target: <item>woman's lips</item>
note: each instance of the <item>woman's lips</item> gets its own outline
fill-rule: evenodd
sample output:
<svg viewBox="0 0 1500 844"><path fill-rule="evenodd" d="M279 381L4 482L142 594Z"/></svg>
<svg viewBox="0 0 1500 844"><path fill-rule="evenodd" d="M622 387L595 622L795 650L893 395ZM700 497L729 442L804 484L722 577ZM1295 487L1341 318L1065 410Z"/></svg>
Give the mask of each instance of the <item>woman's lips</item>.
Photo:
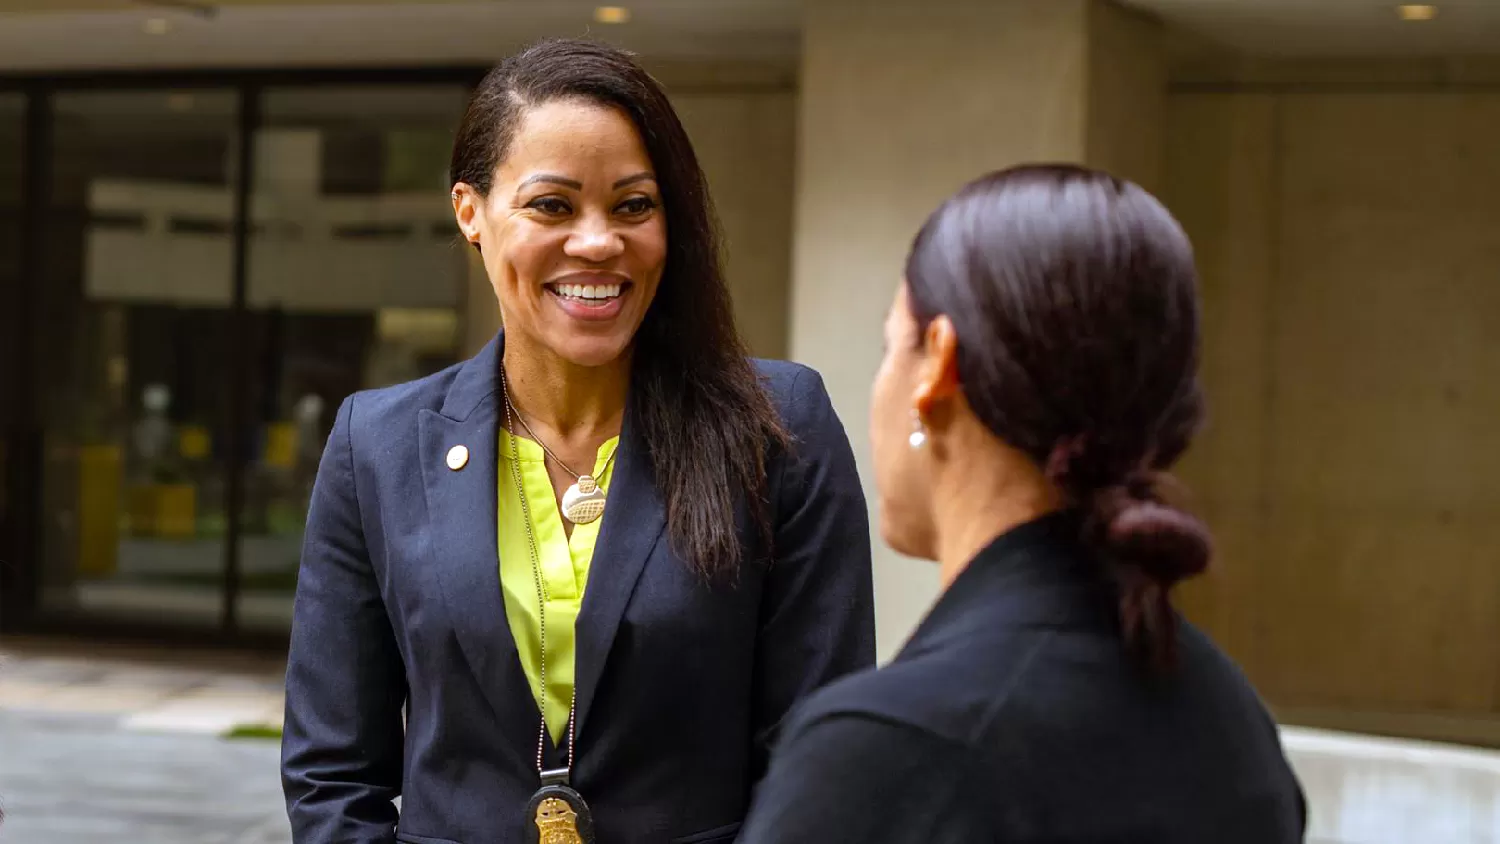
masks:
<svg viewBox="0 0 1500 844"><path fill-rule="evenodd" d="M622 310L624 301L630 294L633 284L616 276L574 275L559 281L547 284L545 288L552 299L568 316L582 321L599 322L614 319Z"/></svg>

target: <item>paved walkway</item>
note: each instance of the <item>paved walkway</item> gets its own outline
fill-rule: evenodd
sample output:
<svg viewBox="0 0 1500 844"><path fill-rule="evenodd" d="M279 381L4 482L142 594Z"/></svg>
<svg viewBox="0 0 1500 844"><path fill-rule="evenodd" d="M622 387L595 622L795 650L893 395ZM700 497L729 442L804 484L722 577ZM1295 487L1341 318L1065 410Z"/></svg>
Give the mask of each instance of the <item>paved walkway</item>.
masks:
<svg viewBox="0 0 1500 844"><path fill-rule="evenodd" d="M281 722L283 665L279 661L216 654L144 653L89 644L86 648L0 639L0 802L8 816L0 827L2 844L288 844L290 837L280 792L277 741L225 739L221 735L235 726ZM1282 734L1311 804L1310 844L1500 844L1500 752L1287 727Z"/></svg>
<svg viewBox="0 0 1500 844"><path fill-rule="evenodd" d="M280 792L277 741L221 739L226 730L245 724L281 723L281 666L274 661L221 655L170 655L170 663L140 652L0 640L0 803L7 813L0 830L3 844L99 844L124 841L157 844L285 844L291 840Z"/></svg>
<svg viewBox="0 0 1500 844"><path fill-rule="evenodd" d="M291 834L284 813L277 770L278 744L270 741L229 741L195 734L179 735L126 731L110 718L93 715L40 715L0 711L0 797L8 815L0 826L0 840L8 844L101 844L119 842L148 842L152 844L288 844Z"/></svg>
<svg viewBox="0 0 1500 844"><path fill-rule="evenodd" d="M0 710L92 714L117 718L125 729L218 735L235 726L248 723L280 725L282 714L284 662L268 658L216 653L159 653L107 646L0 640Z"/></svg>

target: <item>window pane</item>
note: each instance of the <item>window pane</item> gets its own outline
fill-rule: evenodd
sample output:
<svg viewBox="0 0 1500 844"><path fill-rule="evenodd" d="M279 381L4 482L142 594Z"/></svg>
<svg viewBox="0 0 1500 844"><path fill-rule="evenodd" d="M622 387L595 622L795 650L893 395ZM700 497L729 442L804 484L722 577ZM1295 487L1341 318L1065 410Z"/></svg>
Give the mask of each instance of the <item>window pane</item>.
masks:
<svg viewBox="0 0 1500 844"><path fill-rule="evenodd" d="M445 178L453 135L467 96L462 87L413 86L272 89L263 96L264 129L256 136L249 289L258 366L252 392L257 434L246 481L239 618L244 627L286 628L289 621L308 498L322 449L339 403L354 390L392 384L434 372L456 361L469 255L457 240Z"/></svg>
<svg viewBox="0 0 1500 844"><path fill-rule="evenodd" d="M237 99L232 92L119 91L60 93L53 102L55 120L42 281L34 296L45 447L42 605L45 612L119 616L150 622L179 621L208 627L219 623L222 603L228 391L234 151Z"/></svg>

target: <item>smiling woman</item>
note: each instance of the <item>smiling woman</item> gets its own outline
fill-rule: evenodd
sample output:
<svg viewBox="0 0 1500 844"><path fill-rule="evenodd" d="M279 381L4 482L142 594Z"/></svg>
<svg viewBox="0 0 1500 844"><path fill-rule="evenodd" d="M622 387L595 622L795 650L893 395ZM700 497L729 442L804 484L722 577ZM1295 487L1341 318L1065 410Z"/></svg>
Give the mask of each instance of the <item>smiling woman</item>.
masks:
<svg viewBox="0 0 1500 844"><path fill-rule="evenodd" d="M660 86L626 53L587 41L553 41L535 46L497 66L475 91L454 146L451 199L458 226L482 257L505 328L478 357L428 379L352 396L340 410L319 471L309 518L289 659L283 773L296 841L464 841L732 841L765 762L771 732L798 700L829 681L875 661L868 516L849 444L817 373L799 365L749 360L735 327L706 184L688 137Z"/></svg>
<svg viewBox="0 0 1500 844"><path fill-rule="evenodd" d="M552 361L542 365L616 369L609 376L623 384L621 372L630 362L625 352L655 298L667 255L667 233L659 185L648 153L629 116L618 107L579 99L564 99L539 104L517 115L511 150L490 179L471 184L455 171L454 205L460 228L481 253L497 294L508 333L509 360L532 362L532 349ZM739 410L753 410L769 436L780 437L780 427L767 408L754 408L753 401ZM510 369L512 388L518 395L531 388L528 374ZM527 343L528 354L517 352L520 343Z"/></svg>

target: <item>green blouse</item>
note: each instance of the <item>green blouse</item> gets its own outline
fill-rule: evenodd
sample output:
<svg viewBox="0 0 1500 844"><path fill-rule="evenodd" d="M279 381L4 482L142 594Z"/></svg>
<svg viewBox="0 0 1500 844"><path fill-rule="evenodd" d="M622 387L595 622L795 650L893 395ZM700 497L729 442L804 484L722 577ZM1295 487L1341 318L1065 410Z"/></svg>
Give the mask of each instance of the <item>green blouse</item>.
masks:
<svg viewBox="0 0 1500 844"><path fill-rule="evenodd" d="M545 703L538 701L554 743L561 743L567 727L575 679L575 624L581 607L595 545L603 519L574 526L571 537L566 533L541 447L530 439L515 437L519 452L521 481L530 511L539 565L546 597L547 681ZM538 597L525 518L511 468L511 435L502 428L499 435L497 536L500 580L508 621L533 697L538 689L541 661ZM597 452L594 470L599 487L607 493L613 464L605 467L618 444L618 436L604 443Z"/></svg>

